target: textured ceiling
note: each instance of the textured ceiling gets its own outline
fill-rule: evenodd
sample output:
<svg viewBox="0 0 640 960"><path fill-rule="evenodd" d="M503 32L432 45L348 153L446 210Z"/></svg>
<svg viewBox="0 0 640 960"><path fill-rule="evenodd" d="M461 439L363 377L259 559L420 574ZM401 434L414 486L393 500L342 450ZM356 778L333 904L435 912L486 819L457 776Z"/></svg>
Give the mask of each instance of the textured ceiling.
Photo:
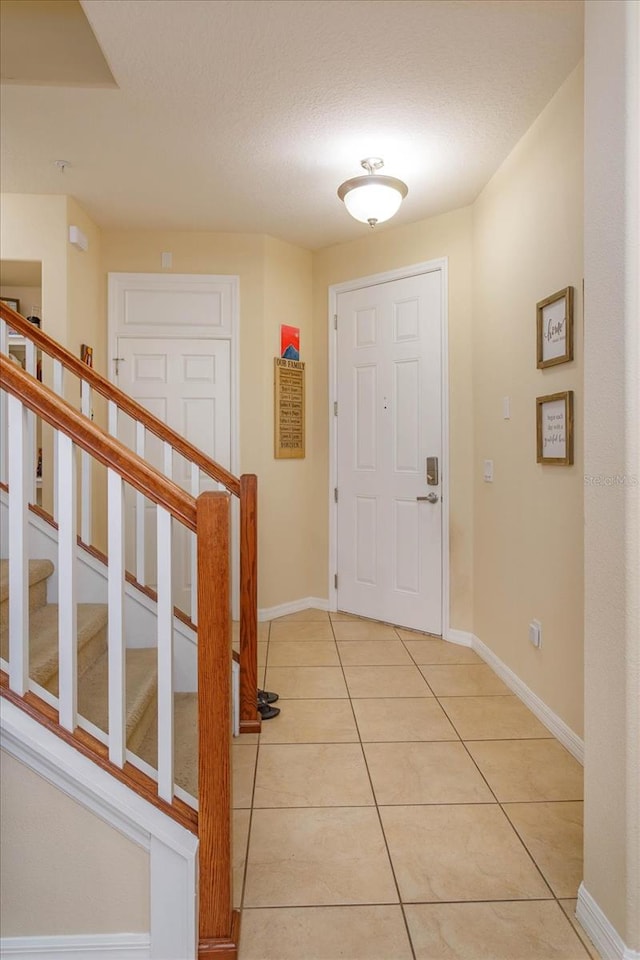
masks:
<svg viewBox="0 0 640 960"><path fill-rule="evenodd" d="M373 154L385 157L385 172L405 179L410 192L393 224L414 221L470 203L581 58L583 4L579 0L159 0L82 0L82 5L119 88L115 89L2 85L2 189L11 192L72 193L101 226L264 232L313 248L361 236L370 228L351 220L335 192L342 180L360 173L359 159ZM56 158L71 161L63 175L53 166Z"/></svg>

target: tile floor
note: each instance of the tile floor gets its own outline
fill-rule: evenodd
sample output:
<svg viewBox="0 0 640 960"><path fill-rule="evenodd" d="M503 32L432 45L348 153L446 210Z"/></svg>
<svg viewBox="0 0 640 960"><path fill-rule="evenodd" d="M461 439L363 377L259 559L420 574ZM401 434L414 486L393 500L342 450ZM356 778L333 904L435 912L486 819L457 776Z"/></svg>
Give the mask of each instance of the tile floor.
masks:
<svg viewBox="0 0 640 960"><path fill-rule="evenodd" d="M238 738L234 744L234 896L242 911L240 960L582 960L598 957L573 916L582 870L582 768L473 651L434 638L345 615L311 610L260 625L259 660L262 686L280 693L281 716L263 724L262 735Z"/></svg>

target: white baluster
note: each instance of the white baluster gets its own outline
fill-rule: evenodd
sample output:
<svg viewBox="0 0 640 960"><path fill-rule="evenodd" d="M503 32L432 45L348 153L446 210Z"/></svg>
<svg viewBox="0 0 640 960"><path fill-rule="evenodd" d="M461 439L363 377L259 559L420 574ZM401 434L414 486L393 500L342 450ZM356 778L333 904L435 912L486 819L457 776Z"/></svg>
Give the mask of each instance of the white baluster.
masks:
<svg viewBox="0 0 640 960"><path fill-rule="evenodd" d="M81 471L82 481L81 504L81 538L84 543L92 544L92 470L93 462L92 457L84 450L81 455ZM85 381L81 381L81 413L89 419L92 419L92 393L90 384Z"/></svg>
<svg viewBox="0 0 640 960"><path fill-rule="evenodd" d="M118 436L118 407L114 401L110 400L108 403L108 432L113 436L117 438Z"/></svg>
<svg viewBox="0 0 640 960"><path fill-rule="evenodd" d="M108 469L108 675L109 717L109 759L121 768L125 762L126 744L125 693L126 687L125 664L124 607L124 499L123 480L114 470Z"/></svg>
<svg viewBox="0 0 640 960"><path fill-rule="evenodd" d="M190 541L190 568L191 580L190 584L191 602L191 619L193 623L197 623L197 539L195 533L189 533ZM200 472L199 467L195 464L191 462L191 493L197 499L200 493Z"/></svg>
<svg viewBox="0 0 640 960"><path fill-rule="evenodd" d="M145 555L146 551L145 534L145 498L143 494L137 491L135 495L136 550L136 579L143 586L146 582L146 568ZM143 460L145 457L145 428L143 424L136 421L136 452Z"/></svg>
<svg viewBox="0 0 640 960"><path fill-rule="evenodd" d="M28 587L27 500L26 496L29 468L26 443L28 431L27 410L16 397L8 395L9 498L9 666L10 688L20 695L24 695L28 688L29 646L28 635L29 625Z"/></svg>
<svg viewBox="0 0 640 960"><path fill-rule="evenodd" d="M35 414L29 410L28 415L28 436L27 445L30 467L28 477L28 492L29 502L34 504L37 502L36 491L36 473L37 459L35 423ZM35 378L36 374L36 351L34 342L26 338L25 351L25 371Z"/></svg>
<svg viewBox="0 0 640 960"><path fill-rule="evenodd" d="M72 733L77 723L77 615L75 562L76 548L76 467L72 439L58 431L58 489L60 493L58 517L58 604L59 658L59 712L60 724Z"/></svg>
<svg viewBox="0 0 640 960"><path fill-rule="evenodd" d="M7 456L7 406L6 393L0 390L0 481L6 484L8 479ZM0 318L0 352L4 355L8 355L8 340L7 325L5 320Z"/></svg>
<svg viewBox="0 0 640 960"><path fill-rule="evenodd" d="M158 792L160 797L169 802L173 800L174 782L173 762L174 746L173 715L173 611L172 588L172 519L170 513L158 505L157 510L157 597L158 687Z"/></svg>
<svg viewBox="0 0 640 960"><path fill-rule="evenodd" d="M57 519L58 511L58 431L54 431L54 445L53 481L54 485L53 490L53 511L54 519ZM64 369L61 361L54 359L53 364L53 389L56 394L61 397L63 396L63 381Z"/></svg>
<svg viewBox="0 0 640 960"><path fill-rule="evenodd" d="M163 441L163 472L169 479L173 479L173 449L170 443Z"/></svg>

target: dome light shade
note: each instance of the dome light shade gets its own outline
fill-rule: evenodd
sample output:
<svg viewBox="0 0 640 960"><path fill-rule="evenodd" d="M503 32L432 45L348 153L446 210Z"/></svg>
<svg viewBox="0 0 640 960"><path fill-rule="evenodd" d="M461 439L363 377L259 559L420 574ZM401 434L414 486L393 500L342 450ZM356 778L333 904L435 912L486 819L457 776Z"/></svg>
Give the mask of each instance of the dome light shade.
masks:
<svg viewBox="0 0 640 960"><path fill-rule="evenodd" d="M383 161L378 158L368 158L360 163L368 171L367 175L353 178L341 184L338 190L338 196L344 203L350 215L360 222L368 223L372 227L391 218L398 210L402 201L409 191L405 183L395 178L373 172L383 166Z"/></svg>

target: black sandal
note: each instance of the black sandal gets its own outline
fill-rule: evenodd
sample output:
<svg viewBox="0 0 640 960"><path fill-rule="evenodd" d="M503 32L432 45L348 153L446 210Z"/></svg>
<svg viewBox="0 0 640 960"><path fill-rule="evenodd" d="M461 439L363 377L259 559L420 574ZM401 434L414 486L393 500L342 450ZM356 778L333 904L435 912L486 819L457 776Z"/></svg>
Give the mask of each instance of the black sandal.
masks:
<svg viewBox="0 0 640 960"><path fill-rule="evenodd" d="M278 693L262 690L257 691L258 702L272 704L278 701L279 697Z"/></svg>
<svg viewBox="0 0 640 960"><path fill-rule="evenodd" d="M259 713L262 720L267 720L278 716L280 712L279 708L270 706L268 703L259 701L257 707Z"/></svg>

